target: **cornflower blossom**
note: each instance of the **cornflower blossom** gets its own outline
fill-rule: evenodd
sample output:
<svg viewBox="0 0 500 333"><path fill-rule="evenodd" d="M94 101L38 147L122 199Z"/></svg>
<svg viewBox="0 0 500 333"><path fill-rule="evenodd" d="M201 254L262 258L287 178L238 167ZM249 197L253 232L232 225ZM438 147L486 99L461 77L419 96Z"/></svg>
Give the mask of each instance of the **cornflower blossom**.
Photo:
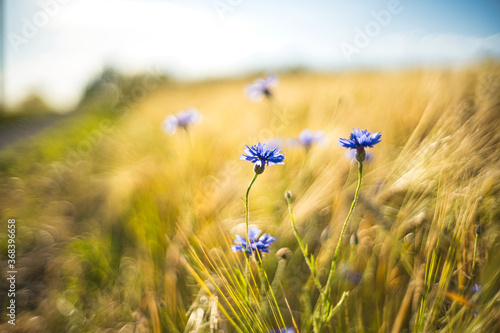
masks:
<svg viewBox="0 0 500 333"><path fill-rule="evenodd" d="M475 293L479 292L482 288L481 286L476 283L477 284L474 284L472 288L472 292Z"/></svg>
<svg viewBox="0 0 500 333"><path fill-rule="evenodd" d="M475 294L481 291L482 287L483 286L481 286L476 283L475 283L472 288L472 292ZM476 309L474 312L474 317L477 317L478 313L479 315L479 310Z"/></svg>
<svg viewBox="0 0 500 333"><path fill-rule="evenodd" d="M179 112L175 115L171 114L166 117L162 124L162 128L165 133L169 135L173 135L176 132L177 128L181 128L187 130L189 126L201 122L203 117L195 108L190 108Z"/></svg>
<svg viewBox="0 0 500 333"><path fill-rule="evenodd" d="M365 148L368 147L373 148L373 146L381 141L381 132L370 134L366 129L362 131L359 129L353 129L349 139L340 138L338 144L343 147L350 149L356 149L356 158L358 162L362 162L366 159L366 155Z"/></svg>
<svg viewBox="0 0 500 333"><path fill-rule="evenodd" d="M269 99L273 98L273 94L271 88L275 87L279 81L275 75L270 75L265 78L259 78L255 80L253 84L249 85L245 88L245 92L248 97L251 101L259 102L265 97Z"/></svg>
<svg viewBox="0 0 500 333"><path fill-rule="evenodd" d="M284 164L283 159L284 161L285 157L281 152L279 148L269 149L265 144L259 143L251 147L245 146L244 152L248 155L242 154L239 159L249 161L254 163L254 171L256 174L260 174L264 172L266 166L269 166L275 164Z"/></svg>
<svg viewBox="0 0 500 333"><path fill-rule="evenodd" d="M307 150L309 150L313 144L318 144L323 142L324 140L324 132L320 130L315 132L314 132L309 129L306 129L302 130L298 137L289 141L292 145L297 145L302 146Z"/></svg>
<svg viewBox="0 0 500 333"><path fill-rule="evenodd" d="M268 253L270 245L277 239L266 233L259 237L262 231L255 227L251 227L248 232L248 238L250 242L250 246L247 246L247 239L239 235L235 235L235 241L236 245L231 245L232 252L245 252L249 256L258 251L260 256L262 252Z"/></svg>

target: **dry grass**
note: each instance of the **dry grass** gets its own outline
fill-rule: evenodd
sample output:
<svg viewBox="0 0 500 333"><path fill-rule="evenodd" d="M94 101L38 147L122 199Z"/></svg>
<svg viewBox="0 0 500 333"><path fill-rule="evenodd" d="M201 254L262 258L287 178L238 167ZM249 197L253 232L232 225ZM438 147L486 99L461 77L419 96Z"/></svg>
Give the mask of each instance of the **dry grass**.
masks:
<svg viewBox="0 0 500 333"><path fill-rule="evenodd" d="M324 283L340 231L356 186L356 168L335 141L340 137L347 137L352 127L382 132L382 142L371 150L374 159L366 164L361 196L343 242L332 296L336 302L344 290L350 292L339 312L333 317L327 331L355 332L450 331L490 332L499 330L500 250L499 168L500 138L500 67L492 63L456 71L430 70L385 73L305 74L282 75L276 91L276 104L248 102L242 92L249 79L170 86L155 91L126 115L115 119L113 127L90 153L59 180L48 165L37 165L29 174L19 174L11 168L2 173L2 220L13 217L19 221L19 267L26 272L19 282L19 325L12 332L183 332L187 323L192 331L210 332L216 323L222 331L259 332L282 325L280 314L287 326L305 327L308 311L318 296L292 232L283 195L287 188L294 193L294 208L299 231L319 262L319 277ZM256 307L245 307L238 295L241 277L235 267L243 267L242 258L231 253L228 246L244 219L243 195L253 174L251 164L239 160L243 145L278 137L295 137L303 128L324 129L328 140L326 144L314 147L307 155L301 149L286 147L286 165L269 167L255 184L250 195L250 220L266 232L278 238L263 263L271 284L280 261L274 255L283 246L293 251L283 262L281 282L265 318ZM205 119L188 133L180 132L169 138L159 128L165 115L194 105ZM482 225L483 233L479 235L475 272L470 283L476 225ZM472 284L482 285L481 292L472 294ZM47 259L39 260L40 253L48 253ZM282 314L271 313L277 306Z"/></svg>

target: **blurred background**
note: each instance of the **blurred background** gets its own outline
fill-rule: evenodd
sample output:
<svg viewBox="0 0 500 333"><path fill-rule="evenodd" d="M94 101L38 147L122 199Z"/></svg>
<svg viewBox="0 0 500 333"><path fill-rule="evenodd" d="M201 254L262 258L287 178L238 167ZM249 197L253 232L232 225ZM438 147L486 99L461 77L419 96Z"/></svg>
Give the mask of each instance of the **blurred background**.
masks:
<svg viewBox="0 0 500 333"><path fill-rule="evenodd" d="M165 74L179 80L186 80L228 77L256 72L301 69L324 71L342 71L360 69L395 69L417 67L455 66L500 56L500 6L498 1L388 1L314 1L306 4L302 1L239 1L219 0L157 1L29 0L21 1L3 0L3 26L2 79L5 104L12 109L35 93L44 98L49 106L59 111L70 111L79 101L86 84L109 67L127 75L149 71Z"/></svg>
<svg viewBox="0 0 500 333"><path fill-rule="evenodd" d="M307 319L318 296L291 228L283 193L292 190L298 228L320 265L319 276L323 282L356 185L355 161L336 143L339 137L347 138L353 127L382 133L382 142L373 149L370 161L366 163L362 193L346 235L332 294L337 300L346 289L351 294L324 332L499 331L500 249L500 153L500 1L400 1L196 0L4 0L0 2L2 39L0 57L0 220L16 219L17 326L6 324L7 284L2 267L0 289L0 332L266 332L286 326L307 333ZM253 174L251 163L238 160L244 146L271 140L286 153L285 165L268 167L255 184L250 196L251 223L278 238L262 262L270 279L283 286L275 297L283 321L264 314L230 311L238 276L234 267L242 267L242 258L229 250L235 234L243 234L244 206L241 199ZM164 118L192 107L198 110L204 120L172 134L161 131ZM269 74L276 74L280 82L272 89L272 97L256 103L244 96L247 85ZM324 133L323 143L304 148L295 140L305 128ZM1 267L7 265L7 228L0 231ZM484 231L480 236L475 231L479 224Z"/></svg>

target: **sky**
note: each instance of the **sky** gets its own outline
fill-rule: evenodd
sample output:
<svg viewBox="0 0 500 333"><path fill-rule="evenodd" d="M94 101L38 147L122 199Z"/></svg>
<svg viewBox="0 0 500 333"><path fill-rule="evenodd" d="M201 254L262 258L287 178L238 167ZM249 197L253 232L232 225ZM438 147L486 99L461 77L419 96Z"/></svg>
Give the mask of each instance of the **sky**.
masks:
<svg viewBox="0 0 500 333"><path fill-rule="evenodd" d="M149 0L3 0L3 43L1 71L5 103L11 106L17 104L30 93L36 91L43 95L51 105L61 109L68 109L75 105L86 83L108 66L130 74L146 71L168 74L183 80L195 80L217 77L228 77L258 71L265 73L287 68L302 67L320 71L335 71L365 69L395 69L412 67L461 66L489 57L500 58L500 1L486 0L471 1L391 0L314 0L173 0L169 1Z"/></svg>

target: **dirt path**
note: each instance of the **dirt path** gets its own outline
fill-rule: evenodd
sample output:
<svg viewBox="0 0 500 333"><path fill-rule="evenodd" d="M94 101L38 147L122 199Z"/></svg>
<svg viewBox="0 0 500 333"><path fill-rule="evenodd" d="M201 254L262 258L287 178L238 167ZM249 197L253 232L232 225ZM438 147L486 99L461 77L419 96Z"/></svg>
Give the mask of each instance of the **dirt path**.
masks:
<svg viewBox="0 0 500 333"><path fill-rule="evenodd" d="M64 115L51 114L47 115L26 116L9 119L0 120L0 151L15 143L24 140L37 134L48 128L56 126L60 121L69 117L71 115Z"/></svg>

